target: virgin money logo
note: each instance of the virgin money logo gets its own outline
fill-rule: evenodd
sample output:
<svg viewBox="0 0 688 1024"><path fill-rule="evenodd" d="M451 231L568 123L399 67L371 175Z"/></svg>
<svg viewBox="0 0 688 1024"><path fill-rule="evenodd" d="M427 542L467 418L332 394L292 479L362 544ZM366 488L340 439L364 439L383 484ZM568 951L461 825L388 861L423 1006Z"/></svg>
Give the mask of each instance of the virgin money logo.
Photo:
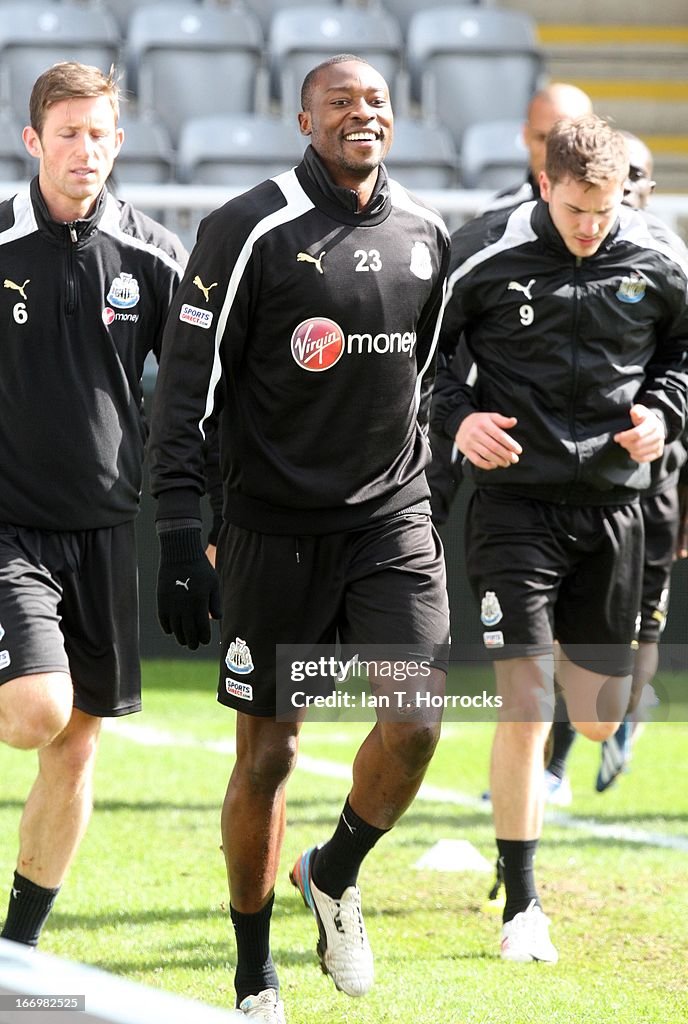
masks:
<svg viewBox="0 0 688 1024"><path fill-rule="evenodd" d="M292 355L299 366L310 372L320 372L329 369L337 363L345 349L345 339L342 329L332 320L325 318L311 318L300 323L292 335L291 344Z"/></svg>
<svg viewBox="0 0 688 1024"><path fill-rule="evenodd" d="M115 318L115 312L109 307L104 307L102 314L102 318L105 325L108 326L114 322Z"/></svg>

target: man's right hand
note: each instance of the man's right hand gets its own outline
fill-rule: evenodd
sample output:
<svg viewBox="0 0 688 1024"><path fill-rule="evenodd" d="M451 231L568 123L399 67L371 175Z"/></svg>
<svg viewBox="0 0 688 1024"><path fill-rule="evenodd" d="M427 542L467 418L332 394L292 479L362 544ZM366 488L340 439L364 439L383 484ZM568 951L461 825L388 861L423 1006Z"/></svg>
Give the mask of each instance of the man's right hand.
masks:
<svg viewBox="0 0 688 1024"><path fill-rule="evenodd" d="M220 619L221 609L218 576L202 548L200 528L184 528L160 532L160 559L157 588L157 607L160 624L165 633L174 635L179 644L195 651L200 644L209 644L211 637L210 618Z"/></svg>
<svg viewBox="0 0 688 1024"><path fill-rule="evenodd" d="M469 414L462 422L457 432L455 442L457 446L473 465L484 470L490 470L508 467L518 462L523 448L506 432L516 426L518 419L491 412L477 412Z"/></svg>

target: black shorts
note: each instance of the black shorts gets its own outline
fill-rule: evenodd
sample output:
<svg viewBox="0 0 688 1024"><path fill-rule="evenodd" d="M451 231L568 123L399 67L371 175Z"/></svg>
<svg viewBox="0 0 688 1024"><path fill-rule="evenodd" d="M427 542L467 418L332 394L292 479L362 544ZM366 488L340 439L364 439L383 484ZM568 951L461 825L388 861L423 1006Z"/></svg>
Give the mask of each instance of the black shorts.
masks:
<svg viewBox="0 0 688 1024"><path fill-rule="evenodd" d="M97 718L119 716L141 710L141 687L139 658L138 585L134 521L113 527L73 532L50 532L0 524L0 684L26 675L56 671L70 673L74 689L74 707Z"/></svg>
<svg viewBox="0 0 688 1024"><path fill-rule="evenodd" d="M608 507L560 505L504 494L498 488L478 488L468 508L465 544L468 576L479 607L485 646L494 660L550 654L555 636L571 661L591 671L610 676L625 676L632 670L634 640L640 596L643 550L643 522L639 503Z"/></svg>
<svg viewBox="0 0 688 1024"><path fill-rule="evenodd" d="M679 519L679 502L676 486L664 492L642 497L641 506L645 532L645 553L640 611L637 638L642 642L657 643L664 628L668 609L671 574L675 556Z"/></svg>
<svg viewBox="0 0 688 1024"><path fill-rule="evenodd" d="M273 717L286 700L277 693L277 652L284 644L314 651L333 650L336 639L345 647L385 645L414 658L424 658L439 668L446 669L449 637L449 614L442 544L427 514L404 513L357 530L319 536L281 536L256 533L228 523L223 526L218 545L218 563L223 593L222 650L218 695L219 702L249 715Z"/></svg>

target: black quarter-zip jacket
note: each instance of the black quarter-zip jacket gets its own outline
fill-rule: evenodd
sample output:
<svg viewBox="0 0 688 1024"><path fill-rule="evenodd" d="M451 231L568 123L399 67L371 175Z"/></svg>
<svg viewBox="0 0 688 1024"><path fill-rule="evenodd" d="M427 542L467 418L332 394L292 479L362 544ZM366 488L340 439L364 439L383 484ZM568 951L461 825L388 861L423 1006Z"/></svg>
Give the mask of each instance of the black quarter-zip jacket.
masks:
<svg viewBox="0 0 688 1024"><path fill-rule="evenodd" d="M197 516L204 483L202 448L209 424L218 415L225 518L238 525L265 533L319 534L353 528L423 501L429 495L424 469L430 457L426 431L450 242L442 219L380 170L376 189L364 212L356 212L353 193L333 185L317 155L309 148L301 165L244 193L204 220L168 320L152 418L151 479L160 519Z"/></svg>
<svg viewBox="0 0 688 1024"><path fill-rule="evenodd" d="M134 518L138 510L147 427L143 416L141 378L147 353L159 354L165 318L187 256L176 236L103 189L91 216L68 225L51 220L35 178L26 193L0 203L0 437L1 449L0 522L53 531L92 529L116 525Z"/></svg>
<svg viewBox="0 0 688 1024"><path fill-rule="evenodd" d="M683 433L688 405L688 313L687 300L688 268L682 254L672 249L641 213L622 207L619 220L596 254L579 260L569 252L551 220L547 204L541 200L486 214L452 235L452 256L442 328L440 366L433 405L433 428L453 439L462 420L473 411L489 411L517 417L519 423L509 432L524 448L519 462L503 470L487 471L470 467L476 485L509 488L512 492L545 500L609 505L632 500L650 484L650 464L637 464L612 437L631 426L629 408L639 402L660 413L670 442ZM473 385L460 381L448 368L462 331L478 373Z"/></svg>

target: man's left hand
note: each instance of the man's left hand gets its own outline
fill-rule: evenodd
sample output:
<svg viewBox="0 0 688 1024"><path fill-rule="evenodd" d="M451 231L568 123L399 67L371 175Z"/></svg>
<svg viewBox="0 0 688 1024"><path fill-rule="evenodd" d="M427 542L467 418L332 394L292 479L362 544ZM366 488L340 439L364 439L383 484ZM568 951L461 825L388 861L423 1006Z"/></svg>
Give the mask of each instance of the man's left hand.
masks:
<svg viewBox="0 0 688 1024"><path fill-rule="evenodd" d="M640 404L631 406L630 417L634 427L614 435L614 441L627 450L632 459L640 463L656 461L663 454L665 441L665 435L663 421L654 411Z"/></svg>

